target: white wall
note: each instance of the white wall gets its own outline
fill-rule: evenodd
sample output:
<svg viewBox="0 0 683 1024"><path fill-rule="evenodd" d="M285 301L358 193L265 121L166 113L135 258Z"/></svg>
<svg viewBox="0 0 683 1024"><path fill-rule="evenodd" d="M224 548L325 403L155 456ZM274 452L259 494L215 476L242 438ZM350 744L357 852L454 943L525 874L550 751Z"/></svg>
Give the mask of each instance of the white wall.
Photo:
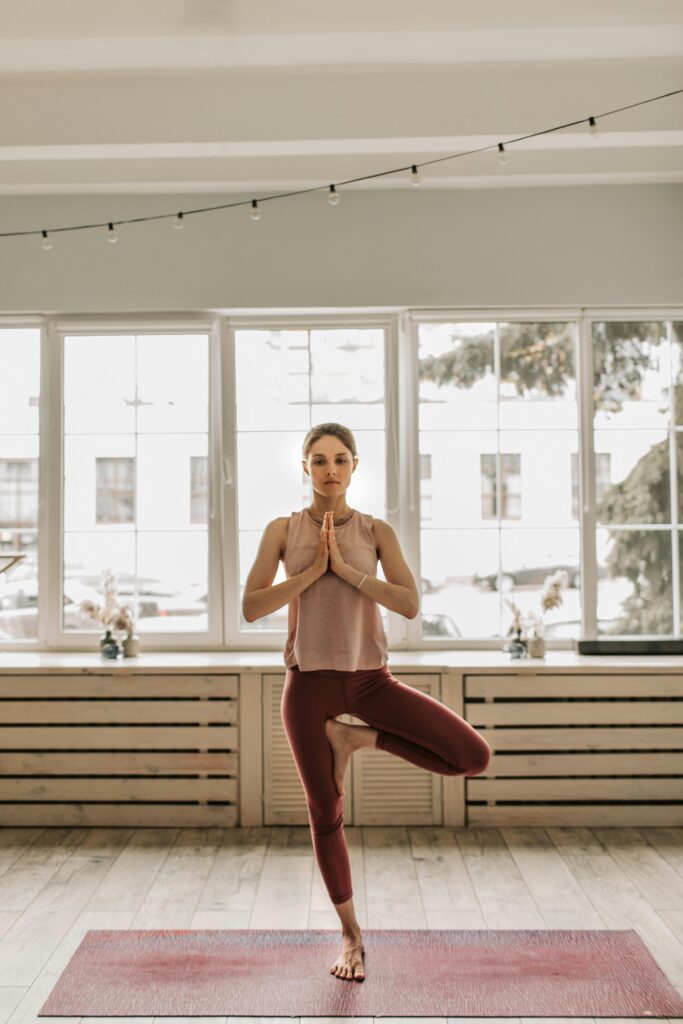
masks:
<svg viewBox="0 0 683 1024"><path fill-rule="evenodd" d="M168 221L120 227L118 244L107 243L105 229L56 234L51 252L43 252L40 237L0 239L0 312L66 312L161 311L236 308L363 306L675 304L683 301L683 188L682 184L439 190L346 190L338 207L330 208L324 192L264 204L261 222L252 223L246 208L187 217L185 229L177 232ZM239 197L224 195L0 196L0 231L36 229L190 209L228 202Z"/></svg>

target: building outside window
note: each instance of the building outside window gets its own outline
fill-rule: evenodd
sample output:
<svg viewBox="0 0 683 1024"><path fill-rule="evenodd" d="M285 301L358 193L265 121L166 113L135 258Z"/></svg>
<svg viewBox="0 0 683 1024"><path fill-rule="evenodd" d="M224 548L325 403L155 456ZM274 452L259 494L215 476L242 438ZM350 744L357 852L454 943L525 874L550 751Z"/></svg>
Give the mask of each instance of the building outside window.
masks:
<svg viewBox="0 0 683 1024"><path fill-rule="evenodd" d="M502 519L521 519L521 454L505 453L500 456L501 466L501 501L500 515ZM498 515L496 487L496 453L482 453L480 457L481 490L482 500L482 519L497 519Z"/></svg>
<svg viewBox="0 0 683 1024"><path fill-rule="evenodd" d="M96 457L96 524L133 523L135 511L135 458L117 457Z"/></svg>

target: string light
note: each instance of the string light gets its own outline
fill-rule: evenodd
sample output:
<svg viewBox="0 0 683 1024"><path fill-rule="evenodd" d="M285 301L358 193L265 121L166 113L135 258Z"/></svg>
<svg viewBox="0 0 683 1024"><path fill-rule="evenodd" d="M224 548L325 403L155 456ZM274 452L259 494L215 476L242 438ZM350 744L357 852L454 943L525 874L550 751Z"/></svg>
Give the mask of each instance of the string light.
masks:
<svg viewBox="0 0 683 1024"><path fill-rule="evenodd" d="M43 237L42 245L43 249L47 251L52 248L52 242L48 235L47 231L43 230L42 233L42 239Z"/></svg>
<svg viewBox="0 0 683 1024"><path fill-rule="evenodd" d="M590 133L595 139L599 134L597 120L673 96L683 94L683 87L622 106L596 115L557 125L508 140L508 145L580 125L584 125L588 119ZM185 215L223 210L251 204L250 215L253 220L260 220L261 213L256 200L239 200L185 211ZM491 150L494 144L422 161L422 166L433 165ZM353 184L404 172L408 169L402 166L362 175L342 181L341 185ZM17 231L0 231L0 238L6 238L33 235L42 236L44 248L51 247L45 230L28 229ZM274 194L266 196L268 200L278 199L320 191L328 186L318 185ZM138 217L118 221L124 224L167 220L174 216L169 213ZM51 229L52 233L66 231L79 231L104 227L104 222L64 226ZM499 164L506 164L510 158L503 143L498 143ZM418 185L421 180L417 164L412 164L410 177L412 185ZM107 238L111 242L117 242L117 236L112 222L108 222ZM334 186L329 186L328 201L335 205L339 199ZM175 228L182 228L184 221L184 214L177 213L173 222Z"/></svg>
<svg viewBox="0 0 683 1024"><path fill-rule="evenodd" d="M329 188L328 201L331 206L335 206L339 204L340 200L340 196L337 192L334 184L331 184Z"/></svg>

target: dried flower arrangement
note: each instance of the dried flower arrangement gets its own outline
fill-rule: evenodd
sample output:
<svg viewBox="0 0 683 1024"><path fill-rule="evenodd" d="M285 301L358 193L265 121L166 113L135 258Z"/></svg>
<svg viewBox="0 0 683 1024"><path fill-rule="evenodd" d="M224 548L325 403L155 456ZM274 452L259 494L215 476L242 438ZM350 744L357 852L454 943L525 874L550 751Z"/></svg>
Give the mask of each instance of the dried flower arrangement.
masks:
<svg viewBox="0 0 683 1024"><path fill-rule="evenodd" d="M541 613L549 611L562 605L563 601L562 591L569 586L569 577L566 570L558 570L554 573L549 575L545 578L540 598ZM544 635L544 625L543 616L531 611L526 620L528 631L530 637L540 637Z"/></svg>
<svg viewBox="0 0 683 1024"><path fill-rule="evenodd" d="M132 606L127 603L119 603L117 594L116 577L110 568L102 572L102 592L104 596L104 604L100 605L89 599L84 599L79 606L80 611L89 618L113 630L125 631L128 636L134 632L135 624L132 612Z"/></svg>

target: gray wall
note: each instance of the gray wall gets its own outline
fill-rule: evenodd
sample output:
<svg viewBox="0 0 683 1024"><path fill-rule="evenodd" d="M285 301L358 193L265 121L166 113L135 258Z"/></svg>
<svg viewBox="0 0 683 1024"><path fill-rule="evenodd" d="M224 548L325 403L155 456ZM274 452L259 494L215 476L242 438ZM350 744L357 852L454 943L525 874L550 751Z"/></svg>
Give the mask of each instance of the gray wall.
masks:
<svg viewBox="0 0 683 1024"><path fill-rule="evenodd" d="M52 251L44 253L39 237L0 239L0 312L57 312L170 311L235 308L373 306L677 304L683 302L683 184L440 190L420 189L346 190L338 207L330 208L324 192L265 203L261 222L251 223L246 208L187 217L183 231L173 230L170 220L120 227L118 244L107 243L105 229L56 234ZM0 231L36 229L167 212L234 201L238 196L224 195L0 196Z"/></svg>

